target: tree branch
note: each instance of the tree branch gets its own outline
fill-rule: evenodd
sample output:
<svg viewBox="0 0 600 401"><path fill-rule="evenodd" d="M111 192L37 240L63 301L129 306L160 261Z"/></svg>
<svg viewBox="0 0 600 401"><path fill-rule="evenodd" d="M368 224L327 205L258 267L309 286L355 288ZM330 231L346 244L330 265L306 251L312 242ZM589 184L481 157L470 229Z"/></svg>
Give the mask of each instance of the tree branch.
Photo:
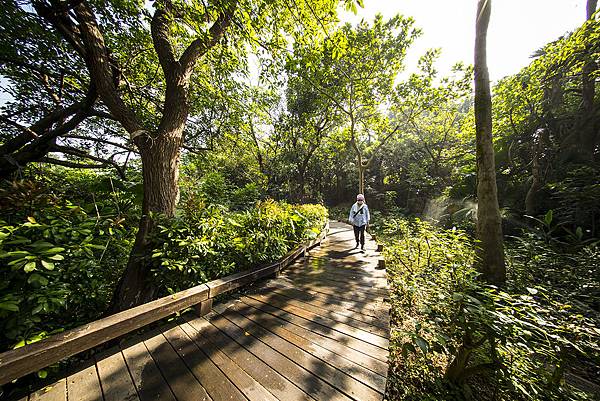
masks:
<svg viewBox="0 0 600 401"><path fill-rule="evenodd" d="M79 28L86 50L86 63L88 67L92 81L96 84L100 97L110 112L123 126L133 137L141 134L145 132L143 127L133 112L123 101L118 91L114 78L115 70L104 41L104 38L97 23L95 16L86 4L80 3L74 6L75 14L79 23Z"/></svg>
<svg viewBox="0 0 600 401"><path fill-rule="evenodd" d="M102 163L106 167L110 166L114 167L121 178L124 179L126 178L123 170L114 160L101 158L101 157L91 155L79 149L57 145L53 145L50 149L51 152L57 152L95 161Z"/></svg>
<svg viewBox="0 0 600 401"><path fill-rule="evenodd" d="M189 75L191 72L197 60L210 49L215 46L224 34L225 31L230 24L237 6L237 1L233 1L219 16L208 31L209 35L206 37L200 37L193 41L183 53L179 61L185 75Z"/></svg>
<svg viewBox="0 0 600 401"><path fill-rule="evenodd" d="M169 15L172 8L170 1L157 1L155 4L157 8L151 20L151 33L154 46L158 56L159 61L166 76L171 71L179 69L179 65L175 58L175 53L171 43L169 21ZM163 8L158 8L162 6Z"/></svg>
<svg viewBox="0 0 600 401"><path fill-rule="evenodd" d="M62 138L69 139L75 139L95 142L102 143L123 149L132 152L137 153L137 152L134 148L126 146L125 144L122 144L115 142L103 139L97 138L87 137L79 135L70 135L72 134L65 136Z"/></svg>
<svg viewBox="0 0 600 401"><path fill-rule="evenodd" d="M121 168L113 162L114 163L102 164L84 164L51 158L49 157L45 157L39 161L55 165L60 165L65 167L81 169L101 169L110 168L110 164L115 167L121 179L125 180L126 178Z"/></svg>

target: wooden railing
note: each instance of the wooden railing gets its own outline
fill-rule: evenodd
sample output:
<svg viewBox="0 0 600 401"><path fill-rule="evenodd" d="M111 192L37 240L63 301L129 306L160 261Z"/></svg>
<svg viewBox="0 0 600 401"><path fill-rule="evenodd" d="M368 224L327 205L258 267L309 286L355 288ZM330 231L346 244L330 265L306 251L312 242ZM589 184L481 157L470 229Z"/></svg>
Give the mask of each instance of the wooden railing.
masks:
<svg viewBox="0 0 600 401"><path fill-rule="evenodd" d="M0 354L0 386L48 366L61 360L87 350L114 339L187 308L194 307L198 315L204 315L211 310L214 297L268 276L276 276L299 256L320 243L326 236L329 229L329 223L327 223L318 237L299 246L290 252L282 260L265 267L241 272L202 284L191 288L121 312L76 328L57 334L43 340Z"/></svg>

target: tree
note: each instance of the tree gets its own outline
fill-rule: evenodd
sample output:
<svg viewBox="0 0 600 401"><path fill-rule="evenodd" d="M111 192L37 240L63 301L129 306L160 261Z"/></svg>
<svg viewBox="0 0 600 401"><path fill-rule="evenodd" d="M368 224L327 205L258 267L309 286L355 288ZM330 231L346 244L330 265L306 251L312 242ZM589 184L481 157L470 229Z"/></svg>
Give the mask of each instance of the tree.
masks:
<svg viewBox="0 0 600 401"><path fill-rule="evenodd" d="M112 116L128 133L140 154L144 187L143 213L128 265L115 293L113 304L115 310L122 310L150 300L155 296L155 289L147 281L152 269L151 254L156 215L173 216L179 195L178 180L180 151L183 144L185 128L191 110L190 89L199 59L205 59L212 49L229 44L221 42L227 31L231 31L232 49L237 49L237 55L246 48L236 40L274 50L284 47L286 36L300 33L307 36L317 37L322 27L334 21L337 1L327 0L304 3L299 7L293 7L285 1L220 1L208 3L156 0L152 16L142 4L131 4L125 19L116 24L114 17L91 1L65 2L57 0L34 0L33 5L37 13L55 29L84 62L99 98ZM140 118L134 99L124 94L120 78L123 67L115 55L116 37L122 35L127 36L130 32L121 28L122 23L130 21L149 21L149 33L142 22L126 43L132 46L137 42L151 37L152 48L160 66L161 81L154 90L157 95L159 118Z"/></svg>
<svg viewBox="0 0 600 401"><path fill-rule="evenodd" d="M385 176L386 190L394 190L403 197L403 205L410 206L412 211L421 213L427 202L451 190L458 177L463 177L470 168L472 151L474 144L474 130L470 129L472 122L472 69L459 64L454 67L452 74L440 78L433 65L439 51L429 51L419 61L420 71L411 75L397 86L397 99L391 108L397 117L405 121L399 134L390 140L381 156ZM409 201L411 194L415 195L414 199L419 204Z"/></svg>
<svg viewBox="0 0 600 401"><path fill-rule="evenodd" d="M27 11L16 1L6 1L0 19L0 50L0 73L7 82L6 89L11 96L2 107L0 118L0 141L0 178L8 178L19 173L29 163L35 161L81 168L100 168L113 167L123 178L126 163L117 162L118 155L131 154L135 150L123 141L104 133L108 130L113 131L116 125L111 116L100 104L96 87L89 79L83 60L70 52L68 43L51 30L50 26L37 15ZM61 154L61 158L52 157L51 154ZM86 131L93 132L90 136Z"/></svg>
<svg viewBox="0 0 600 401"><path fill-rule="evenodd" d="M477 238L479 242L476 252L478 268L482 273L483 279L493 284L499 285L504 283L506 279L502 232L502 223L499 208L497 193L495 164L492 137L492 104L486 53L487 33L491 11L491 0L479 0L477 10L474 67L475 101L474 105L475 111L476 135L477 173L478 182L477 187L478 208L477 213Z"/></svg>
<svg viewBox="0 0 600 401"><path fill-rule="evenodd" d="M358 192L365 193L365 172L372 164L374 157L391 137L399 131L401 125L380 108L390 105L394 94L394 81L403 67L403 62L407 49L420 32L413 27L413 20L399 15L385 22L381 15L377 15L371 26L363 20L356 28L348 24L332 34L318 46L304 47L296 46L294 57L289 60L290 69L302 79L307 80L321 95L325 97L343 118L349 144L355 153L358 179Z"/></svg>

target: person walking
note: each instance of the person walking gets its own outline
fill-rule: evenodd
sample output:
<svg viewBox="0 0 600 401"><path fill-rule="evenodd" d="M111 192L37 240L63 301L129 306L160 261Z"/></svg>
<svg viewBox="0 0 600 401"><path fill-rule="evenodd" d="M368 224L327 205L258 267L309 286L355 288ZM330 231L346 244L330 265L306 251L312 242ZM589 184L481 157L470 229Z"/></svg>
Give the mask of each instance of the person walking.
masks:
<svg viewBox="0 0 600 401"><path fill-rule="evenodd" d="M365 249L365 230L370 220L370 215L368 207L365 202L364 194L358 194L356 198L356 203L353 204L350 210L349 219L350 224L352 224L354 229L354 233L356 241L356 245L354 249L358 248L359 243L363 252Z"/></svg>

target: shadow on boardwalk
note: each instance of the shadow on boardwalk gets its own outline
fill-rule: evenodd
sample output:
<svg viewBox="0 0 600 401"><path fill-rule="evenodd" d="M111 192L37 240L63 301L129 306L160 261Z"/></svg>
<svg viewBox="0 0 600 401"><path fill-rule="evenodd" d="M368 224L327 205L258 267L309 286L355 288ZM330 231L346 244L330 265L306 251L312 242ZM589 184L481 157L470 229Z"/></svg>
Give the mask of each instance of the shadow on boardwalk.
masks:
<svg viewBox="0 0 600 401"><path fill-rule="evenodd" d="M173 322L123 343L119 346L101 354L64 379L25 398L31 400L305 400L382 400L385 389L389 338L386 272L377 269L376 243L368 239L366 254L355 250L352 228L342 223L332 223L330 235L323 245L289 267L280 277L269 280L215 307L211 313L203 317L187 314Z"/></svg>

